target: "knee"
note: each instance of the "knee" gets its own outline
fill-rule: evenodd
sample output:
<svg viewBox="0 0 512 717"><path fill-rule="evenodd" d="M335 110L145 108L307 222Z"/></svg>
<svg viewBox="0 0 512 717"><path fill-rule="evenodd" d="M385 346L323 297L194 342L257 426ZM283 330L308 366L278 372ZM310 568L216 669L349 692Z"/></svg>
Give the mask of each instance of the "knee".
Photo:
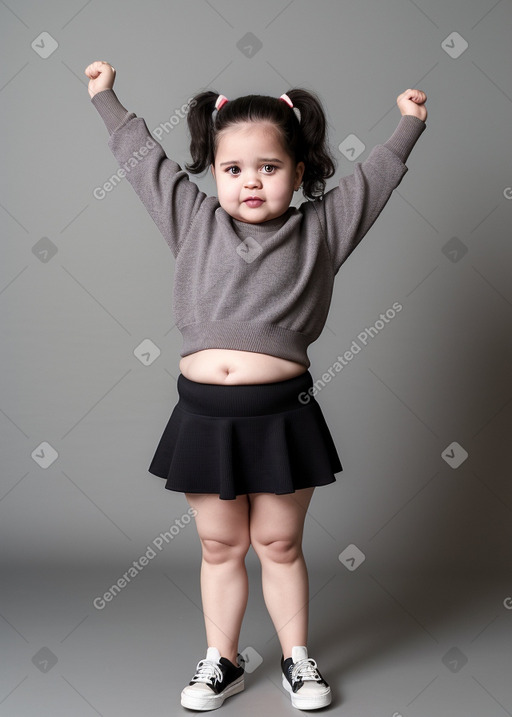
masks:
<svg viewBox="0 0 512 717"><path fill-rule="evenodd" d="M203 559L208 563L213 564L220 564L231 561L243 560L247 553L250 545L249 540L239 540L234 543L228 543L220 540L212 539L201 539Z"/></svg>
<svg viewBox="0 0 512 717"><path fill-rule="evenodd" d="M301 544L295 540L289 539L278 539L264 542L253 540L252 544L254 549L261 561L269 561L279 563L289 563L293 562L302 556L302 551Z"/></svg>

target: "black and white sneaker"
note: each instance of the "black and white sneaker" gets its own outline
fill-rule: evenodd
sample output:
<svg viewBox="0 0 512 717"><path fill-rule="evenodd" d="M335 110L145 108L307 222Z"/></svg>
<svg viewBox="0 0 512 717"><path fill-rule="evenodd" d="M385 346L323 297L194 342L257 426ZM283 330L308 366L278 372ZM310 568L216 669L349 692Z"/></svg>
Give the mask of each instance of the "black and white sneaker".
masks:
<svg viewBox="0 0 512 717"><path fill-rule="evenodd" d="M210 710L219 708L226 698L244 690L244 668L233 664L230 660L221 656L219 650L215 647L208 647L206 657L197 664L195 675L190 682L181 692L181 706L196 710ZM240 664L240 656L237 660Z"/></svg>
<svg viewBox="0 0 512 717"><path fill-rule="evenodd" d="M282 682L284 687L290 695L292 704L296 708L305 710L321 708L330 704L331 700L331 692L330 687L317 669L317 663L312 658L308 658L307 648L303 646L292 646L292 657L284 659L284 655L281 656Z"/></svg>

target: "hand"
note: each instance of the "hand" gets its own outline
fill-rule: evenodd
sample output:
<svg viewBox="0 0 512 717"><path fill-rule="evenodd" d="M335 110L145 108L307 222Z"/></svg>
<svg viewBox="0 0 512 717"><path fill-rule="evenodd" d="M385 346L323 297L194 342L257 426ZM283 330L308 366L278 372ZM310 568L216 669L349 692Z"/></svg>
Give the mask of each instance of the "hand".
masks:
<svg viewBox="0 0 512 717"><path fill-rule="evenodd" d="M100 91L108 89L112 89L115 79L116 70L109 63L101 61L95 61L88 66L85 70L85 74L90 78L88 85L88 91L91 98Z"/></svg>
<svg viewBox="0 0 512 717"><path fill-rule="evenodd" d="M426 94L422 91L417 89L408 89L398 96L397 103L402 115L412 115L425 122L428 113L424 104L427 98Z"/></svg>

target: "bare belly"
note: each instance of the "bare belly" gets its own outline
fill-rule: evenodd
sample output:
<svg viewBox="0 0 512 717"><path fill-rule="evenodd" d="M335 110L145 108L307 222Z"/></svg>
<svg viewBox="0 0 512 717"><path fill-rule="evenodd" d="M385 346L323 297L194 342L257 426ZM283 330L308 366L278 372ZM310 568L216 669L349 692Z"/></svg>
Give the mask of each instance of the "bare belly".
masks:
<svg viewBox="0 0 512 717"><path fill-rule="evenodd" d="M303 364L261 353L236 350L214 349L205 349L181 358L179 368L182 374L190 380L202 383L223 384L245 384L270 383L288 379L304 373L308 369Z"/></svg>

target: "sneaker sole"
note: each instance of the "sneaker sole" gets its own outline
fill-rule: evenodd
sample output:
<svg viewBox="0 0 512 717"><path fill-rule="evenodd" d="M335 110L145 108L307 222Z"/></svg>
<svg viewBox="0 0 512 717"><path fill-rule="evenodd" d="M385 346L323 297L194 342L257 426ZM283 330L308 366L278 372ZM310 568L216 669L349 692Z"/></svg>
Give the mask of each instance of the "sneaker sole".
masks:
<svg viewBox="0 0 512 717"><path fill-rule="evenodd" d="M231 683L223 692L216 695L212 693L211 695L195 695L185 692L185 687L181 694L181 705L184 707L197 710L209 710L221 707L225 699L244 690L244 675L242 675Z"/></svg>
<svg viewBox="0 0 512 717"><path fill-rule="evenodd" d="M292 691L290 684L284 674L282 676L282 682L283 686L289 694L291 698L292 707L293 706L299 709L317 709L329 705L332 699L330 687L328 687L326 692L320 695L304 697Z"/></svg>

